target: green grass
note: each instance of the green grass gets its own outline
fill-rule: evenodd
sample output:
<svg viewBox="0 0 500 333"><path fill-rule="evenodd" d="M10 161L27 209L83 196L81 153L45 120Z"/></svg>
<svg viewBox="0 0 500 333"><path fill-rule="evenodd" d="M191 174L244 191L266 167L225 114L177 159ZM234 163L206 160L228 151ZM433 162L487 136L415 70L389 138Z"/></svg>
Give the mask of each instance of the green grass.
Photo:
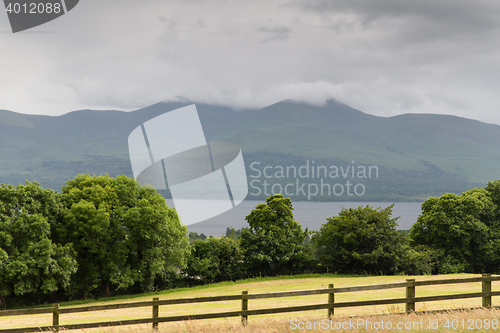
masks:
<svg viewBox="0 0 500 333"><path fill-rule="evenodd" d="M122 295L107 297L103 297L96 299L89 299L69 301L60 303L60 307L67 307L77 305L91 305L97 302L106 302L127 300L133 302L137 301L138 298L151 297L156 297L159 295L165 295L199 291L200 290L210 290L216 288L232 287L240 285L245 285L250 283L287 280L292 280L310 278L327 278L364 277L364 275L352 275L330 274L302 274L300 275L292 275L268 277L260 277L243 279L235 281L228 281L196 286L170 289L157 292L151 292L129 295ZM53 305L42 305L38 307L50 307Z"/></svg>

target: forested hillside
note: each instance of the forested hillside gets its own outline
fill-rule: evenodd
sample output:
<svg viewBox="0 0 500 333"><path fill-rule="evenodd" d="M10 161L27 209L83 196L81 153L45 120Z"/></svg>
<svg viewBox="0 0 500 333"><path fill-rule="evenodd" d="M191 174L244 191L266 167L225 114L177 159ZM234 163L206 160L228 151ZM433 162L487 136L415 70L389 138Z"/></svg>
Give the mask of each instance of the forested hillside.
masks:
<svg viewBox="0 0 500 333"><path fill-rule="evenodd" d="M249 182L258 179L253 184L262 191L251 190L248 199L262 199L267 197L263 182L278 184L275 189L298 181L321 186L321 177L332 187L340 183L346 189L346 181L363 184L363 196L350 196L345 192L338 195L319 193L312 196L297 190L289 195L294 200L330 201L417 201L448 192L459 193L475 186L484 186L488 180L496 179L500 173L500 126L452 116L423 114L409 114L386 118L367 114L333 100L322 108L290 101L284 101L259 110L234 110L218 106L199 104L197 107L207 142L223 141L237 143L242 149ZM0 183L15 184L36 180L46 187L59 190L66 180L78 173L121 175L132 176L127 143L129 133L142 123L163 113L184 106L190 103L160 103L133 112L81 110L56 117L20 114L9 111L0 111ZM254 169L279 166L299 168L307 164L311 170L320 167L337 169L337 177L284 175L259 175ZM371 167L377 167L378 174L359 178L358 169ZM168 189L162 195L169 197Z"/></svg>

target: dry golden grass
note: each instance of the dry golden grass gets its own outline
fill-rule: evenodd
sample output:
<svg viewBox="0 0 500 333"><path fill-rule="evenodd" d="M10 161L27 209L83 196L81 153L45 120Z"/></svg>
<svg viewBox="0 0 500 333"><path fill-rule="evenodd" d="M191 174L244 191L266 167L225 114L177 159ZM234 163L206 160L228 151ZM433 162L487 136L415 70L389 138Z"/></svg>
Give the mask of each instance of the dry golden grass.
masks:
<svg viewBox="0 0 500 333"><path fill-rule="evenodd" d="M244 290L248 290L250 294L255 293L326 288L331 282L337 287L403 282L408 278L414 278L418 281L448 278L465 278L479 275L456 274L443 276L393 276L353 277L321 276L314 278L287 279L215 285L202 289L198 288L157 294L160 300L167 299L240 294ZM227 332L274 332L286 332L286 324L290 319L300 316L309 320L322 320L326 314L326 309L299 313L258 316L249 317L249 327L242 328L238 318L194 321L185 323L160 323L160 328L168 331L191 332ZM150 318L152 313L151 307L65 314L60 316L60 325L94 322L115 321L129 319ZM241 300L220 302L164 306L160 306L160 317L191 314L235 311L241 308ZM328 295L321 295L249 300L249 309L269 308L326 303ZM416 297L425 296L477 292L481 292L481 283L474 283L416 287ZM379 315L404 312L404 304L373 306L335 309L335 318L353 316ZM339 293L335 295L335 302L394 298L405 298L404 288L364 292ZM28 316L0 317L0 328L8 328L34 326L51 326L52 315L48 314ZM416 311L426 311L440 309L473 308L481 306L481 298L423 303L416 303ZM79 306L146 301L153 300L151 295L111 301L101 301ZM137 325L123 328L119 332L142 332L149 329L150 325ZM500 297L493 297L493 305L500 305ZM492 282L492 290L498 290L499 282Z"/></svg>
<svg viewBox="0 0 500 333"><path fill-rule="evenodd" d="M324 317L299 316L283 318L250 318L247 325L243 326L239 319L226 319L199 321L191 321L172 323L160 323L159 330L155 331L148 325L139 325L127 327L103 328L95 329L79 330L83 333L96 333L100 332L119 333L132 333L147 332L152 333L156 332L161 333L171 332L194 333L204 332L209 333L264 333L317 332L382 332L386 331L401 332L488 332L500 331L499 310L477 309L469 311L452 311L436 314L431 313L402 315L384 315L353 317L333 318L332 323ZM300 322L304 328L299 328ZM486 330L484 326L490 326ZM345 329L340 328L343 324ZM403 328L398 329L398 325Z"/></svg>

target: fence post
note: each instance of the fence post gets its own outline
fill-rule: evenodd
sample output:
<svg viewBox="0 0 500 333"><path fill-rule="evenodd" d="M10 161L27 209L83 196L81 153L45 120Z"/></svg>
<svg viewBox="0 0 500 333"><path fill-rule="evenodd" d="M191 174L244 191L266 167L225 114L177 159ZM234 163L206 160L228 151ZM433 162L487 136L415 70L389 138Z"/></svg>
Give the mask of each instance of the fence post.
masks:
<svg viewBox="0 0 500 333"><path fill-rule="evenodd" d="M242 303L241 320L243 325L246 325L248 320L247 309L248 311L248 291L242 291Z"/></svg>
<svg viewBox="0 0 500 333"><path fill-rule="evenodd" d="M52 310L53 314L53 326L55 331L58 332L59 332L59 311L58 313L59 304L53 304Z"/></svg>
<svg viewBox="0 0 500 333"><path fill-rule="evenodd" d="M492 306L491 289L491 280L487 278L492 276L490 275L492 274L483 274L482 277L483 277L482 284L482 292L484 293L488 293L488 296L482 296L482 306L485 307L490 307Z"/></svg>
<svg viewBox="0 0 500 333"><path fill-rule="evenodd" d="M415 279L407 279L406 296L407 299L415 298ZM415 311L415 302L413 301L407 301L406 306L406 312L408 313L412 311Z"/></svg>
<svg viewBox="0 0 500 333"><path fill-rule="evenodd" d="M158 318L159 316L159 307L158 303L159 299L158 297L154 297L153 300L154 303L152 309L152 315L153 319ZM158 321L153 321L152 324L153 330L158 330Z"/></svg>
<svg viewBox="0 0 500 333"><path fill-rule="evenodd" d="M334 293L332 292L328 294L328 303L329 307L328 308L328 318L330 318L334 316ZM333 284L329 284L328 288L331 289L335 288Z"/></svg>

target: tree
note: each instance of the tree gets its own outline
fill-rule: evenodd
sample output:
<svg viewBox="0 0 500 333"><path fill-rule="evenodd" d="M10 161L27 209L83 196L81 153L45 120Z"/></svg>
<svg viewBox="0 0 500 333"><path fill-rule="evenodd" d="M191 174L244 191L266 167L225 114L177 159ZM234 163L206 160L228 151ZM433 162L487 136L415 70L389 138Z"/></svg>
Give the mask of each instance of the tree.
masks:
<svg viewBox="0 0 500 333"><path fill-rule="evenodd" d="M331 272L344 273L396 274L401 264L405 248L405 235L400 233L396 229L398 218L391 218L393 205L383 209L379 207L375 208L368 206L347 209L343 208L336 217L327 218L327 223L323 224L319 231L313 235L312 239L320 264L329 268Z"/></svg>
<svg viewBox="0 0 500 333"><path fill-rule="evenodd" d="M206 283L216 281L222 281L235 280L242 277L243 259L239 245L239 241L229 238L211 237L205 240L197 240L192 243L191 248L191 253L187 261L186 273L192 277L197 277Z"/></svg>
<svg viewBox="0 0 500 333"><path fill-rule="evenodd" d="M429 198L422 205L422 213L410 231L411 246L421 246L439 252L439 264L435 273L447 273L466 272L477 273L498 271L499 254L498 249L500 245L499 234L499 223L495 218L495 205L490 196L496 192L496 184L489 183L488 190L478 188L467 191L458 196L452 193L447 193L438 198Z"/></svg>
<svg viewBox="0 0 500 333"><path fill-rule="evenodd" d="M188 238L191 243L197 240L203 240L207 239L207 236L203 234L204 233L199 234L195 232L189 232Z"/></svg>
<svg viewBox="0 0 500 333"><path fill-rule="evenodd" d="M293 219L293 208L291 200L280 194L270 196L266 199L266 203L257 205L246 218L250 228L241 230L241 247L245 258L245 262L248 274L253 275L257 275L262 274L266 275L293 274L299 273L310 267L312 260L312 250L310 246L304 244L305 239L309 233L307 227L304 231L300 224Z"/></svg>
<svg viewBox="0 0 500 333"><path fill-rule="evenodd" d="M240 239L241 235L241 229L237 230L236 230L232 227L227 227L225 237L227 238L231 238L237 240L235 239ZM244 227L243 229L245 229Z"/></svg>
<svg viewBox="0 0 500 333"><path fill-rule="evenodd" d="M493 219L498 223L500 222L500 180L497 180L493 181L489 181L485 189L486 189L486 193L491 200L494 205L494 215Z"/></svg>
<svg viewBox="0 0 500 333"><path fill-rule="evenodd" d="M184 266L188 249L187 228L181 224L175 211L167 206L164 198L157 194L155 189L142 187L133 179L121 175L115 179L108 176L92 176L85 174L68 181L62 190L61 199L63 206L61 213L62 217L55 225L56 234L54 238L60 244L72 243L76 251L79 268L73 279L72 292L85 295L91 293L101 291L108 296L112 290L126 290L132 287L137 291L153 290L155 280L179 270Z"/></svg>
<svg viewBox="0 0 500 333"><path fill-rule="evenodd" d="M72 274L78 269L71 244L63 245L57 245L52 242L50 224L57 219L60 207L55 191L44 189L37 183L26 182L26 185L14 186L1 184L0 189L0 296L31 294L40 293L46 294L68 287Z"/></svg>

